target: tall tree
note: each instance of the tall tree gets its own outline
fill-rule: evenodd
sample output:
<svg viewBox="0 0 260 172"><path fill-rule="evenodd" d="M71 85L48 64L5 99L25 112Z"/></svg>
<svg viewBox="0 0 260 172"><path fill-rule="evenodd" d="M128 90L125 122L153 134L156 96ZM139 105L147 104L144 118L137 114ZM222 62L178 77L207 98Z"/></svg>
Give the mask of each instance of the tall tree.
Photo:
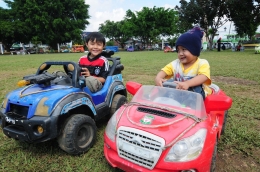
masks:
<svg viewBox="0 0 260 172"><path fill-rule="evenodd" d="M147 43L149 43L160 35L166 36L173 35L176 33L177 28L176 24L178 20L178 16L176 11L172 9L167 9L160 7L159 8L155 7L151 8L145 7L140 11L136 12L132 12L131 10L128 10L125 17L126 23L124 26L124 28L128 34L131 33L134 37L138 38Z"/></svg>
<svg viewBox="0 0 260 172"><path fill-rule="evenodd" d="M118 32L118 29L116 23L114 21L106 20L104 23L100 24L99 31L107 38L108 38L112 40L116 37L116 33L114 32Z"/></svg>
<svg viewBox="0 0 260 172"><path fill-rule="evenodd" d="M154 8L143 7L142 11L134 12L130 11L132 10L127 10L124 20L117 22L110 21L108 20L104 23L100 25L99 30L102 33L108 38L117 41L123 47L125 42L130 38L135 38L140 39L143 43L147 44L153 41L158 40L159 35L166 36L173 35L176 33L177 27L176 23L178 22L178 16L176 11L172 9L168 9L153 7Z"/></svg>
<svg viewBox="0 0 260 172"><path fill-rule="evenodd" d="M111 39L109 40L115 41L122 46L123 48L125 43L130 37L124 31L123 26L125 23L125 21L124 20L117 22L112 21L108 20L101 24L100 25L99 30L105 37Z"/></svg>
<svg viewBox="0 0 260 172"><path fill-rule="evenodd" d="M191 25L199 24L204 30L206 34L207 39L209 40L210 46L211 48L212 46L214 37L218 31L219 28L225 24L228 20L227 16L228 12L226 6L226 0L191 0L188 2L185 0L180 0L180 7L176 5L176 8L179 12L179 17L181 24L181 28L186 29L186 30L190 29Z"/></svg>
<svg viewBox="0 0 260 172"><path fill-rule="evenodd" d="M48 44L52 47L56 47L57 43L62 43L69 42L74 39L79 39L82 32L89 23L87 20L90 16L89 17L88 11L89 5L85 4L85 0L56 0L58 1L48 0L4 0L10 8L14 20L23 23L23 26L26 26L26 32L22 32L29 39L33 41L40 41L44 42Z"/></svg>
<svg viewBox="0 0 260 172"><path fill-rule="evenodd" d="M6 49L9 49L11 47L12 43L21 41L22 40L27 40L29 39L27 34L24 33L27 33L29 28L25 24L25 23L19 20L16 20L14 13L9 9L6 9L0 8L0 42L2 42Z"/></svg>
<svg viewBox="0 0 260 172"><path fill-rule="evenodd" d="M229 16L234 23L236 31L239 34L237 35L243 36L248 35L250 39L254 36L257 29L260 24L260 0L242 0L238 1L234 0L227 0L227 5L229 13Z"/></svg>

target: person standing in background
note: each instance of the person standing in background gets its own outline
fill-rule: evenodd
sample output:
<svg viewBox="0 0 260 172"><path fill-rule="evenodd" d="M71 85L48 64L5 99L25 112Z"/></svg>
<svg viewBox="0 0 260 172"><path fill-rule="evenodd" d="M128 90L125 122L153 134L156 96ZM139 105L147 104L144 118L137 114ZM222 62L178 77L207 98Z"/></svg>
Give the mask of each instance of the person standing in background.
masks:
<svg viewBox="0 0 260 172"><path fill-rule="evenodd" d="M218 46L218 50L220 53L221 43L221 36L217 41Z"/></svg>

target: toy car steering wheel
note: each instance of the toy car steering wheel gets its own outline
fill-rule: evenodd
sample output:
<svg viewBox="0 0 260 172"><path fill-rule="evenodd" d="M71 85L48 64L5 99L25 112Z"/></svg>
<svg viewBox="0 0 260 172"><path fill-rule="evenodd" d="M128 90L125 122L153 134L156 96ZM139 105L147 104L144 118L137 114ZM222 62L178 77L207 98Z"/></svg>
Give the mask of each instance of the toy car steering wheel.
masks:
<svg viewBox="0 0 260 172"><path fill-rule="evenodd" d="M184 104L189 105L190 108L194 109L196 108L192 102L194 102L192 95L191 97L186 97L181 101L182 103L180 104ZM176 101L179 102L176 99L177 97L180 98L182 94L178 94L177 92L170 92L170 90L167 94L167 97L171 98ZM163 87L173 88L176 89L177 84L172 81L167 81L163 83ZM192 103L189 103L190 102Z"/></svg>
<svg viewBox="0 0 260 172"><path fill-rule="evenodd" d="M176 89L177 84L172 81L167 81L162 84L163 86L164 87ZM176 94L173 92L169 91L168 93L167 91L167 96L165 96L173 99L174 99L174 98Z"/></svg>
<svg viewBox="0 0 260 172"><path fill-rule="evenodd" d="M177 84L171 81L167 81L162 84L164 88L165 87L172 88L176 89Z"/></svg>

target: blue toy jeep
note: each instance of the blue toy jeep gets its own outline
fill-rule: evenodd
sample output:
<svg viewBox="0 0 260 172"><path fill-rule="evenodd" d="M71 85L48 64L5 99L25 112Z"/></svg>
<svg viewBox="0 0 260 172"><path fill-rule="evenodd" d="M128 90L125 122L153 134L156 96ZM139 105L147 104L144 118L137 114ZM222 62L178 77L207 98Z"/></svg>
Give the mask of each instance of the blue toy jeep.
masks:
<svg viewBox="0 0 260 172"><path fill-rule="evenodd" d="M109 117L122 105L127 102L127 93L123 81L121 72L124 68L120 61L120 57L110 57L114 53L107 52L103 52L103 56L108 58L110 65L110 71L105 83L100 91L93 93L84 85L84 80L80 76L81 69L76 62L65 62L49 61L42 63L35 74L24 77L20 84L24 86L7 94L2 104L0 113L1 119L1 126L5 135L20 141L24 141L30 143L38 143L57 138L60 148L70 154L77 155L85 152L92 147L96 139L96 121L104 117ZM62 68L62 71L56 71L58 67ZM55 71L50 73L52 67Z"/></svg>

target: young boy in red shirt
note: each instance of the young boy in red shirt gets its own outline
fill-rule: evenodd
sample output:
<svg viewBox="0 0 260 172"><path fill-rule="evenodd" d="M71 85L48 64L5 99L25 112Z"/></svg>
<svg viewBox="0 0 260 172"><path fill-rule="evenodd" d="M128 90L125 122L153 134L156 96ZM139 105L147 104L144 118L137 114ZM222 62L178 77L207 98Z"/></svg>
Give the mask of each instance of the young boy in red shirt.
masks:
<svg viewBox="0 0 260 172"><path fill-rule="evenodd" d="M79 60L79 64L82 69L81 75L85 77L86 85L90 90L92 92L96 92L102 88L103 84L104 84L109 71L109 63L106 57L102 56L101 54L105 45L105 39L103 35L101 33L97 32L91 32L86 38L86 45L88 48L89 53L86 55L82 56Z"/></svg>

